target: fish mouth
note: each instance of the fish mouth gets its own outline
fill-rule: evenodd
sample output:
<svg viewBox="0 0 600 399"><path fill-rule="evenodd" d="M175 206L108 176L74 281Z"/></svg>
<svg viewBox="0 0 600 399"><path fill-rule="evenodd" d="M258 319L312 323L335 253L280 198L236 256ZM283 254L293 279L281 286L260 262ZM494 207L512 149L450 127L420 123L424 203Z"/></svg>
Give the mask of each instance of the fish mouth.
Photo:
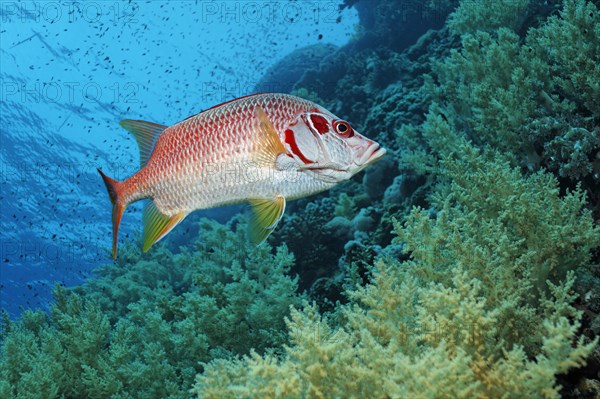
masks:
<svg viewBox="0 0 600 399"><path fill-rule="evenodd" d="M369 165L377 161L381 158L387 153L386 149L381 147L378 143L374 143L368 147L366 151L364 152L360 158L359 163L362 167Z"/></svg>

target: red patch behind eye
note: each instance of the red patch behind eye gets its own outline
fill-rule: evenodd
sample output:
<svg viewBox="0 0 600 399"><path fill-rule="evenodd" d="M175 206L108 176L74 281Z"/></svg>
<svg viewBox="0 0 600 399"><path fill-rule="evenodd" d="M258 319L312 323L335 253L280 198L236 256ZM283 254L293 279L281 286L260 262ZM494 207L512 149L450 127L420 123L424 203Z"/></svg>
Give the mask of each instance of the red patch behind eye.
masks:
<svg viewBox="0 0 600 399"><path fill-rule="evenodd" d="M311 114L310 119L313 125L316 129L321 135L327 133L329 130L329 125L327 121L324 117L318 115Z"/></svg>
<svg viewBox="0 0 600 399"><path fill-rule="evenodd" d="M314 163L314 162L306 158L297 145L294 135L294 133L291 129L287 129L285 132L285 140L284 140L290 147L290 151L291 149L292 153L299 157L301 161L305 164L310 164Z"/></svg>

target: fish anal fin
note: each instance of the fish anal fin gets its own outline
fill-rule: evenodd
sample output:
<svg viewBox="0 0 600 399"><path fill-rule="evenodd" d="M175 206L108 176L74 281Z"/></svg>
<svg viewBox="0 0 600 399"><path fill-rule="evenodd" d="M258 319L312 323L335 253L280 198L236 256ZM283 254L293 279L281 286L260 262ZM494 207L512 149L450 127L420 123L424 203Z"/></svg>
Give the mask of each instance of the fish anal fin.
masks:
<svg viewBox="0 0 600 399"><path fill-rule="evenodd" d="M257 144L253 159L259 166L274 167L280 154L286 153L286 150L273 125L264 111L261 107L257 106L255 109L255 116L258 120L257 137Z"/></svg>
<svg viewBox="0 0 600 399"><path fill-rule="evenodd" d="M140 120L124 120L120 122L121 126L132 134L139 146L140 158L140 164L143 168L147 163L149 158L160 135L168 127L163 125L162 125Z"/></svg>
<svg viewBox="0 0 600 399"><path fill-rule="evenodd" d="M142 236L143 246L143 252L147 252L153 244L154 244L165 236L178 224L187 216L187 212L181 212L171 216L167 216L160 212L153 201L151 201L144 207L143 222L143 232Z"/></svg>
<svg viewBox="0 0 600 399"><path fill-rule="evenodd" d="M249 201L252 208L252 214L249 226L249 239L256 245L262 243L269 236L283 216L285 210L286 202L285 198L281 195L277 195L276 197L267 199L263 198L250 199Z"/></svg>

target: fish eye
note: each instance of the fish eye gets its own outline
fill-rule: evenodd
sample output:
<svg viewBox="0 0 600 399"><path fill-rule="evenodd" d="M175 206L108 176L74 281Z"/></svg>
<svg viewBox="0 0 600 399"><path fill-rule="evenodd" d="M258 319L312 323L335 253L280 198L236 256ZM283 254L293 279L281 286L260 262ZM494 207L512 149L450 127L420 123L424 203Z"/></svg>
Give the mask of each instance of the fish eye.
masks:
<svg viewBox="0 0 600 399"><path fill-rule="evenodd" d="M338 121L334 122L334 128L337 133L342 137L345 138L351 137L355 134L354 133L352 129L348 123L344 121Z"/></svg>

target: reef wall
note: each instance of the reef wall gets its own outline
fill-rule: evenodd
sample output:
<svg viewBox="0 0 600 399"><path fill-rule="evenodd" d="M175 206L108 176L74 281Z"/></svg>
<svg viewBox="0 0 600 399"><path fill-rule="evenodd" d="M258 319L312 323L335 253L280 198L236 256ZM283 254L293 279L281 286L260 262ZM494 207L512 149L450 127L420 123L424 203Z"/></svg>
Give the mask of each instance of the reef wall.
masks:
<svg viewBox="0 0 600 399"><path fill-rule="evenodd" d="M3 320L0 365L0 397L188 398L190 388L199 398L354 398L593 397L600 394L598 334L600 330L600 189L600 13L596 1L568 0L564 2L431 0L421 11L425 27L438 17L440 27L397 41L412 25L403 23L394 1L381 1L373 10L360 1L347 0L346 5L359 8L362 26L353 42L339 49L328 48L320 63L300 73L292 91L322 104L389 148L387 158L352 180L324 194L295 202L265 247L252 248L245 240L245 217L237 217L225 226L204 220L199 225L200 237L191 248L168 249L168 240L159 250L140 256L135 242L116 264L102 268L85 286L68 290L57 286L51 314L26 311L20 321ZM269 76L287 76L275 67Z"/></svg>

